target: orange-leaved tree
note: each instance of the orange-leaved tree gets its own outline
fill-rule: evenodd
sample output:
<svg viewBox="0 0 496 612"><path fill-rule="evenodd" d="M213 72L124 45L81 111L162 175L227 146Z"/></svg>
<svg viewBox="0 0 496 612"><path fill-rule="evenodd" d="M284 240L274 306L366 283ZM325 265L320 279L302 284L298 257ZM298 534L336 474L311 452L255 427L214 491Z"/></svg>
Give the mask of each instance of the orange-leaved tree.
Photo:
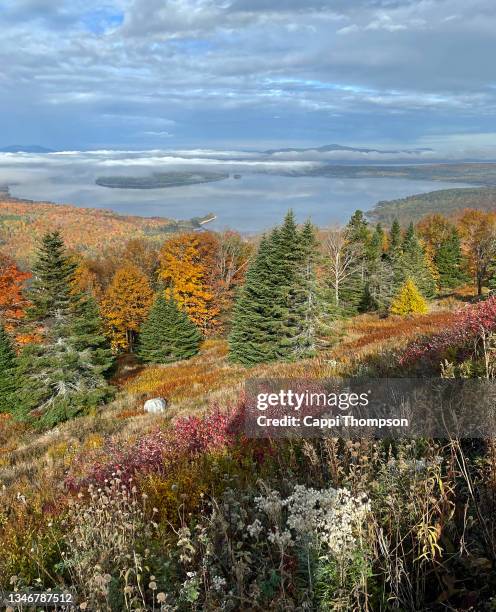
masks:
<svg viewBox="0 0 496 612"><path fill-rule="evenodd" d="M167 294L172 294L179 306L185 310L193 322L205 333L214 329L218 321L219 307L216 303L215 296L211 282L217 244L216 238L211 234L200 234L193 232L188 232L170 238L163 246L160 252L160 260L159 277L164 284Z"/></svg>
<svg viewBox="0 0 496 612"><path fill-rule="evenodd" d="M132 351L139 328L148 315L153 299L153 291L147 278L135 265L127 264L117 270L103 298L101 305L101 310L107 333L114 351L125 350Z"/></svg>
<svg viewBox="0 0 496 612"><path fill-rule="evenodd" d="M216 303L222 311L221 316L221 326L227 326L231 317L231 312L234 300L236 290L244 281L247 267L254 250L252 244L242 238L237 232L231 231L226 231L218 235L218 244L215 258L212 270L211 282L215 296Z"/></svg>
<svg viewBox="0 0 496 612"><path fill-rule="evenodd" d="M74 260L77 266L74 273L73 282L73 293L82 293L91 295L98 300L102 297L102 289L96 273L92 268L88 261L80 257L75 257Z"/></svg>
<svg viewBox="0 0 496 612"><path fill-rule="evenodd" d="M27 272L23 272L12 259L4 255L0 255L0 318L8 331L17 335L20 342L30 340L17 334L20 325L25 315L26 308L29 306L29 301L24 297L23 292L24 285L31 275Z"/></svg>
<svg viewBox="0 0 496 612"><path fill-rule="evenodd" d="M493 211L488 212L470 209L466 209L462 213L458 220L458 227L462 240L462 247L469 263L469 270L474 279L478 295L482 294L483 287L487 282L491 273L491 267L496 257L496 215Z"/></svg>

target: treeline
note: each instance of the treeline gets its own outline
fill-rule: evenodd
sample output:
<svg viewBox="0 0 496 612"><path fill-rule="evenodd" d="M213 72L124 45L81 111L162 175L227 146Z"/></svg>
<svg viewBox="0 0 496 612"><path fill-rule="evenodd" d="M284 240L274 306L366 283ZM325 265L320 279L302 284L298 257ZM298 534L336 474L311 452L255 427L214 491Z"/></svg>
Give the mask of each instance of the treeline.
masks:
<svg viewBox="0 0 496 612"><path fill-rule="evenodd" d="M225 324L232 305L235 288L241 281L252 248L235 233L229 231L221 235L189 233L171 238L157 251L145 241L132 240L108 259L93 261L68 252L59 233L55 232L44 235L30 274L23 271L8 257L0 257L0 411L12 412L16 417L46 427L83 413L108 401L114 394L108 382L116 354L133 351L143 362L166 363L188 358L197 353L204 336L220 332Z"/></svg>
<svg viewBox="0 0 496 612"><path fill-rule="evenodd" d="M481 295L485 288L496 289L496 215L468 209L455 221L433 214L403 229L396 220L389 228L369 224L360 210L354 213L346 227L318 230L308 222L299 227L290 211L281 226L262 237L257 246L234 233L191 232L171 237L159 248L143 239L131 239L121 246L104 248L99 258L89 258L67 250L58 232L45 235L30 273L22 271L12 259L0 256L0 408L48 426L106 402L114 393L108 382L116 354L133 352L145 363L168 363L196 355L203 338L213 335L228 335L230 359L246 365L279 360L293 360L310 357L334 341L333 321L363 312L402 315L426 312L428 300L472 281Z"/></svg>
<svg viewBox="0 0 496 612"><path fill-rule="evenodd" d="M388 231L379 223L371 227L360 210L355 212L346 227L318 231L309 224L298 230L291 212L286 218L284 224L262 239L259 249L248 270L247 278L236 303L229 340L231 358L247 365L266 361L314 356L320 345L332 337L330 323L333 319L365 312L401 315L427 312L428 300L439 294L446 294L471 281L475 284L478 295L482 295L484 287L496 290L496 214L475 210L465 210L455 221L438 214L427 216L416 226L412 223L404 230L395 219Z"/></svg>
<svg viewBox="0 0 496 612"><path fill-rule="evenodd" d="M487 211L494 211L496 207L496 187L469 187L465 188L442 189L398 199L378 202L368 216L375 221L390 224L396 218L401 224L406 224L412 221L416 223L428 214L441 214L449 216L469 208ZM480 185L485 181L481 180Z"/></svg>

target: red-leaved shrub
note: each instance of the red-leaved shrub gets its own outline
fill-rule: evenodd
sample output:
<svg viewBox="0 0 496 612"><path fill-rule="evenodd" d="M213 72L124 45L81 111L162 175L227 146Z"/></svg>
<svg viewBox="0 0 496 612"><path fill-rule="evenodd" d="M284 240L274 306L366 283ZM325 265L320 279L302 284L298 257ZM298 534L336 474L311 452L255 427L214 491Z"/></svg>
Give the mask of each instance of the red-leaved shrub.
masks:
<svg viewBox="0 0 496 612"><path fill-rule="evenodd" d="M223 449L234 443L240 431L240 415L242 405L229 412L222 412L218 409L204 417L189 416L177 419L169 430L156 430L148 433L124 448L111 442L106 444L105 448L89 457L82 456L74 462L71 472L64 481L70 490L79 490L91 484L102 484L116 475L124 482L129 482L136 474L164 473L171 462L186 458L192 458L202 453Z"/></svg>
<svg viewBox="0 0 496 612"><path fill-rule="evenodd" d="M445 358L448 352L464 354L473 349L481 336L486 333L496 331L496 296L473 305L468 306L459 311L452 322L441 332L431 336L418 339L411 343L399 357L398 364L402 367L412 366L422 360L430 364L438 363Z"/></svg>

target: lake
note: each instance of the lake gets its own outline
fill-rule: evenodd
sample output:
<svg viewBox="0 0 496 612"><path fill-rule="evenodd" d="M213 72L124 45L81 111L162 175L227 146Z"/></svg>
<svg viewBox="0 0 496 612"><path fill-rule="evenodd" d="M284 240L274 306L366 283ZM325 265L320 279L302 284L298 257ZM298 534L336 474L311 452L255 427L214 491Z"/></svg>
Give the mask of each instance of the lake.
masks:
<svg viewBox="0 0 496 612"><path fill-rule="evenodd" d="M217 220L208 226L214 229L232 228L245 232L258 232L279 223L288 209L293 209L299 222L309 218L316 224L322 226L346 222L355 209L370 210L379 200L387 200L440 189L467 186L461 183L383 178L338 179L315 177L291 177L237 170L242 176L211 183L159 189L141 190L112 189L95 185L94 180L102 171L100 167L78 163L71 163L71 159L41 161L29 159L24 164L22 158L5 166L0 158L0 182L9 182L11 194L16 197L72 204L83 207L107 208L123 214L187 219L211 212L217 214ZM130 168L129 175L136 174Z"/></svg>

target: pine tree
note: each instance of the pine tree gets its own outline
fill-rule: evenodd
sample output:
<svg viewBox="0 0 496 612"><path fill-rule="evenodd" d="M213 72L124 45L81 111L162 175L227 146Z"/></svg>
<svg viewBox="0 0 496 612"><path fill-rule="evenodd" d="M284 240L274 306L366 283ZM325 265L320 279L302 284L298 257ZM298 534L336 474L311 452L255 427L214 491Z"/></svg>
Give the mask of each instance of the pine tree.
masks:
<svg viewBox="0 0 496 612"><path fill-rule="evenodd" d="M12 342L10 338L2 325L0 325L0 412L10 412L14 404L14 394L16 390L15 355Z"/></svg>
<svg viewBox="0 0 496 612"><path fill-rule="evenodd" d="M41 343L26 346L19 357L17 370L21 383L18 395L19 401L16 410L18 416L26 418L30 414L39 417L37 424L41 426L50 426L79 414L102 403L112 395L103 374L110 368L111 362L101 331L95 303L73 291L74 265L65 252L64 244L59 234L55 232L45 236L33 267L34 279L29 297L32 304L29 314L32 323L43 332Z"/></svg>
<svg viewBox="0 0 496 612"><path fill-rule="evenodd" d="M453 227L449 235L442 240L436 253L434 259L439 275L439 282L441 287L450 289L458 287L468 280L463 268L463 258L460 239L457 229Z"/></svg>
<svg viewBox="0 0 496 612"><path fill-rule="evenodd" d="M147 319L141 326L139 337L137 354L143 361L151 363L167 363L190 358L198 353L202 338L200 331L184 311L180 310L174 298L166 299L162 290L154 301Z"/></svg>
<svg viewBox="0 0 496 612"><path fill-rule="evenodd" d="M396 296L391 305L390 310L391 314L406 316L412 314L423 314L427 312L427 304L413 281L409 278L405 282Z"/></svg>

